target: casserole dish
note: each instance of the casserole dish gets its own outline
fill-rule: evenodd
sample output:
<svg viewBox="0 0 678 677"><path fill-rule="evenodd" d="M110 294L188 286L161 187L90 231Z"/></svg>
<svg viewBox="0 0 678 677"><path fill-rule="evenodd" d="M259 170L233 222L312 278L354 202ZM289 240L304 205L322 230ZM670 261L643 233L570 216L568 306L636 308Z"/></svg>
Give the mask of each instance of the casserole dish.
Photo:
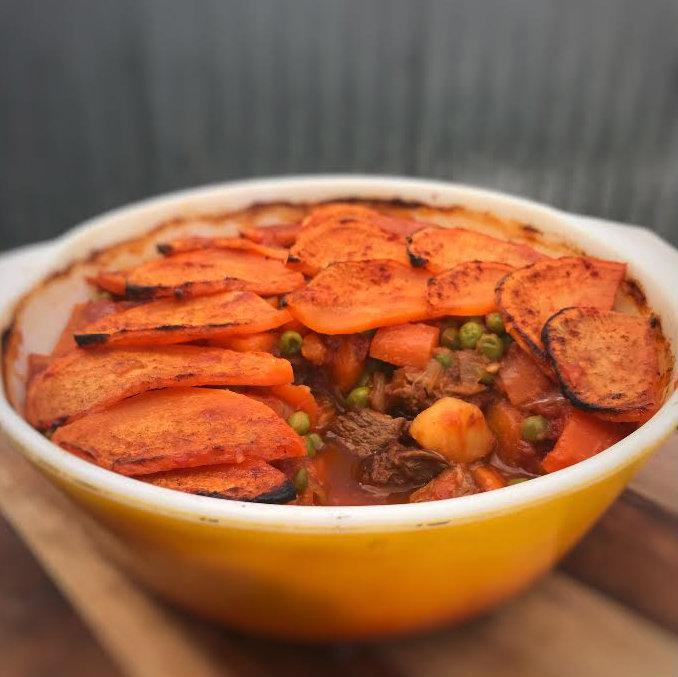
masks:
<svg viewBox="0 0 678 677"><path fill-rule="evenodd" d="M64 452L30 427L3 396L0 406L0 423L12 443L114 536L116 553L128 570L162 595L191 610L240 629L278 637L305 640L367 639L411 632L471 617L510 597L551 567L588 529L676 425L678 396L672 391L658 414L624 440L593 458L556 473L485 494L411 505L336 507L260 505L180 494L116 475ZM84 283L68 266L98 250L146 233L159 223L175 217L229 212L262 203L302 203L353 198L419 203L433 207L461 205L529 224L556 246L574 246L592 255L629 262L629 275L640 283L651 308L660 316L665 336L674 344L678 322L678 294L673 284L678 254L654 235L640 229L604 226L592 231L575 217L520 199L458 185L398 178L337 176L249 181L186 191L124 208L85 223L55 243L44 256L42 268L19 283L0 311L2 326L11 330L3 357L6 392L19 404L27 352L47 349L64 322L45 323L45 313L58 317L83 293ZM32 292L15 310L17 300L46 275L66 270ZM124 254L143 256L142 250Z"/></svg>

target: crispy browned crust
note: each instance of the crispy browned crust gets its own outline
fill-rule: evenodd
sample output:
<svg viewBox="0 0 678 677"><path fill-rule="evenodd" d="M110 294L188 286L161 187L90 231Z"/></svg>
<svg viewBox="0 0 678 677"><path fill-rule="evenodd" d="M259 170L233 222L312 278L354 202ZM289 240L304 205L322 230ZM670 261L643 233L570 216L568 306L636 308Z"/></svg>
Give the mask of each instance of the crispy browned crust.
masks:
<svg viewBox="0 0 678 677"><path fill-rule="evenodd" d="M549 360L560 382L564 395L578 408L600 415L608 420L631 422L646 420L658 409L660 372L657 355L655 329L650 320L627 314L587 307L565 308L549 318L542 331L542 340Z"/></svg>

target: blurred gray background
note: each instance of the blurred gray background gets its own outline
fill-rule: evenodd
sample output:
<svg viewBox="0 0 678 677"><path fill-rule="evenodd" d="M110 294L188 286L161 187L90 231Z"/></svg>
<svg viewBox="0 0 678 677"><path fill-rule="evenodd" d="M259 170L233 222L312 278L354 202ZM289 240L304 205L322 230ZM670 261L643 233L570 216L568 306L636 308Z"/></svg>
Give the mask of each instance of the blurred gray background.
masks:
<svg viewBox="0 0 678 677"><path fill-rule="evenodd" d="M678 129L676 35L678 4L673 0L481 0L469 1L401 0L0 0L0 248L54 236L82 219L126 202L180 187L241 177L308 172L374 172L436 177L491 187L532 197L574 211L646 225L678 244Z"/></svg>

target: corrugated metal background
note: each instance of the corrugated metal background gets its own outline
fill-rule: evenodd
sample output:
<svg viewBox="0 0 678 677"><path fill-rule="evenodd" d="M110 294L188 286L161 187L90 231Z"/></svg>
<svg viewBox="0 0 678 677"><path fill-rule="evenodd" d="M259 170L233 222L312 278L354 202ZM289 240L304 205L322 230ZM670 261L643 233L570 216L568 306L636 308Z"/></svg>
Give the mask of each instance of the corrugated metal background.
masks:
<svg viewBox="0 0 678 677"><path fill-rule="evenodd" d="M356 171L432 176L483 185L533 197L574 211L648 225L678 244L678 143L676 35L678 4L673 0L478 0L465 2L425 0L149 0L106 2L83 0L0 1L0 223L3 248L57 234L83 218L125 202L178 187L229 178L299 172Z"/></svg>

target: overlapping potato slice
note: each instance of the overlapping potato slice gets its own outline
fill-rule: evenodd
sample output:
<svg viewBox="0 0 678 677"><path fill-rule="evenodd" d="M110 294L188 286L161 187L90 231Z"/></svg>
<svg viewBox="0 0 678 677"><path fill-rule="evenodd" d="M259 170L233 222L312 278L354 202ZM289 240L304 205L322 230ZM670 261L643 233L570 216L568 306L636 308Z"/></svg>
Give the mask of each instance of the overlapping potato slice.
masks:
<svg viewBox="0 0 678 677"><path fill-rule="evenodd" d="M149 392L124 400L102 411L90 414L57 429L51 440L58 445L105 468L127 475L136 476L177 469L227 463L239 463L246 459L272 460L305 455L304 441L289 425L267 406L243 395L223 389L205 388L168 388Z"/></svg>
<svg viewBox="0 0 678 677"><path fill-rule="evenodd" d="M80 333L85 327L102 318L120 311L126 309L124 304L114 302L109 299L100 299L93 301L85 302L74 306L69 319L60 336L52 352L52 356L57 357L65 354L78 347L74 339L74 334Z"/></svg>
<svg viewBox="0 0 678 677"><path fill-rule="evenodd" d="M293 223L289 224L275 224L267 226L248 226L240 228L240 233L242 237L254 242L269 246L278 247L289 247L294 244L301 229L301 223Z"/></svg>
<svg viewBox="0 0 678 677"><path fill-rule="evenodd" d="M586 307L564 309L550 318L543 327L542 336L546 351L560 381L564 395L577 407L590 411L608 420L621 421L644 421L658 409L660 376L657 352L657 336L650 320L622 313Z"/></svg>
<svg viewBox="0 0 678 677"><path fill-rule="evenodd" d="M385 326L424 319L428 313L426 290L428 275L424 272L393 261L367 261L359 262L335 263L322 270L307 286L286 296L289 310L295 318L314 331L326 334L347 334Z"/></svg>
<svg viewBox="0 0 678 677"><path fill-rule="evenodd" d="M431 310L432 316L455 315L464 316L483 315L496 309L495 287L504 275L514 270L512 266L503 263L482 261L472 261L459 264L449 271L432 278L429 282L427 297Z"/></svg>
<svg viewBox="0 0 678 677"><path fill-rule="evenodd" d="M479 261L504 263L517 268L528 265L545 258L543 254L525 244L503 240L481 233L461 228L430 227L421 229L412 235L409 240L408 251L413 265L426 268L436 273L452 269L459 264L469 261Z"/></svg>
<svg viewBox="0 0 678 677"><path fill-rule="evenodd" d="M554 314L564 308L572 306L589 306L607 310L612 309L617 291L624 277L626 264L587 257L563 257L555 259L547 259L515 271L505 276L497 286L497 304L502 312L507 330L524 349L531 352L544 363L546 357L541 340L541 332L545 322Z"/></svg>
<svg viewBox="0 0 678 677"><path fill-rule="evenodd" d="M160 253L166 256L170 256L187 252L212 249L218 249L242 251L250 252L268 258L275 259L286 262L288 254L286 249L264 245L245 238L233 237L200 237L196 236L172 240L168 242L158 244L157 248Z"/></svg>
<svg viewBox="0 0 678 677"><path fill-rule="evenodd" d="M145 476L140 479L156 486L208 497L262 503L285 503L295 498L296 492L294 486L284 473L265 462L254 459L244 461L239 464L217 465L168 471Z"/></svg>
<svg viewBox="0 0 678 677"><path fill-rule="evenodd" d="M45 430L148 390L176 386L232 385L237 386L271 386L292 383L293 371L289 362L267 353L253 352L238 352L221 348L194 346L158 346L153 348L124 348L89 351L75 349L65 356L56 359L30 383L27 393L25 414L30 423L39 429Z"/></svg>
<svg viewBox="0 0 678 677"><path fill-rule="evenodd" d="M178 343L201 339L207 339L236 334L242 335L267 331L289 322L291 317L286 309L276 309L254 293L247 291L235 291L182 300L166 299L145 304L103 318L91 324L74 337L80 347L111 345L143 346Z"/></svg>
<svg viewBox="0 0 678 677"><path fill-rule="evenodd" d="M274 295L288 292L303 285L305 279L299 272L288 269L280 260L270 259L249 251L217 248L188 251L164 258L155 259L130 270L118 272L103 272L94 279L99 285L115 294L123 292L130 299L145 299L171 297L181 298L199 296L227 290L245 290L264 295ZM124 280L124 290L120 289Z"/></svg>
<svg viewBox="0 0 678 677"><path fill-rule="evenodd" d="M380 260L394 260L408 266L409 262L404 239L392 233L386 233L380 228L367 221L347 219L332 219L311 227L303 228L295 244L290 251L289 261L295 268L308 275L313 275L334 262Z"/></svg>

